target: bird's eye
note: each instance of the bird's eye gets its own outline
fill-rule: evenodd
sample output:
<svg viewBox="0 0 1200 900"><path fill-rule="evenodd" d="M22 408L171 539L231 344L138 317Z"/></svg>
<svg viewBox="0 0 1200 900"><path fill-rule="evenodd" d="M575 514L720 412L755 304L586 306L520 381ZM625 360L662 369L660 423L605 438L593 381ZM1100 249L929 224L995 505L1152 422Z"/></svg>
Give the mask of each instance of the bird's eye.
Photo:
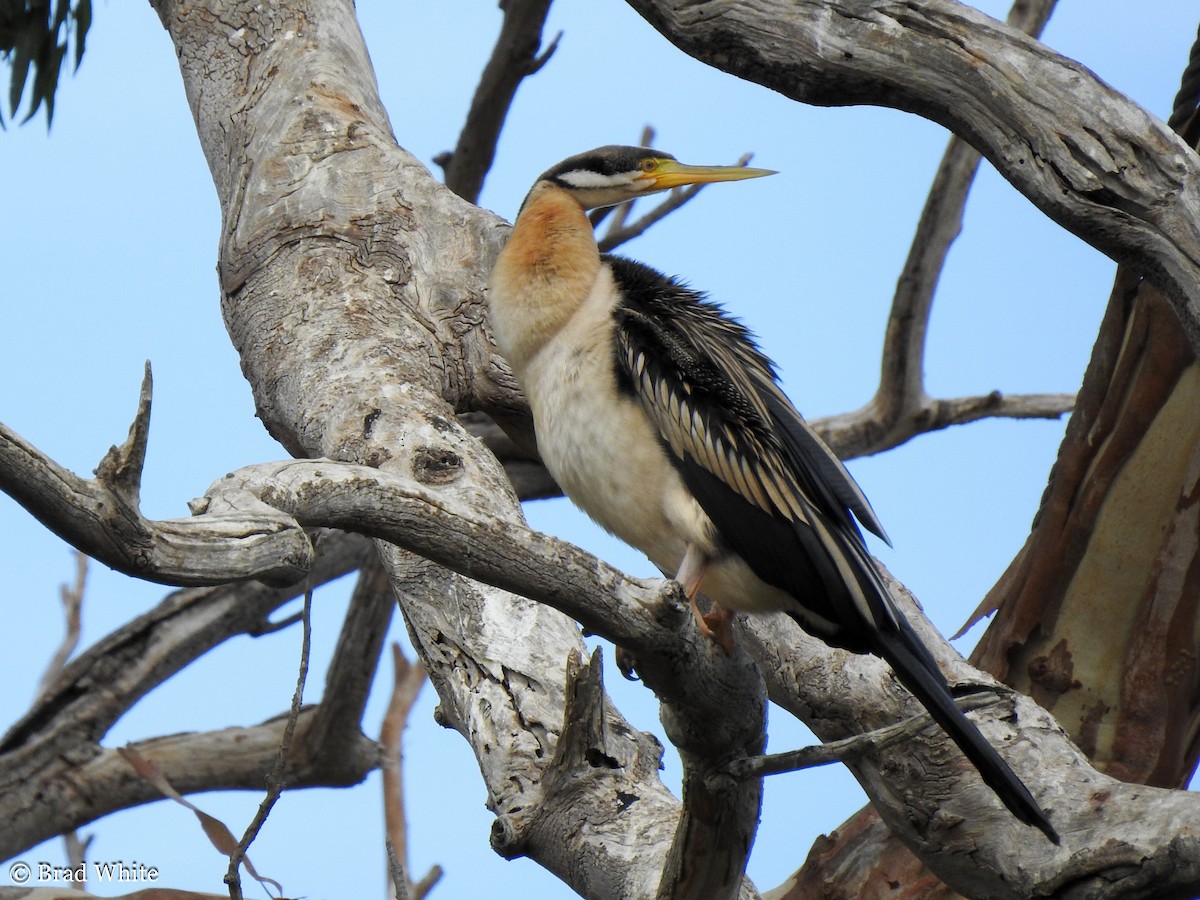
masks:
<svg viewBox="0 0 1200 900"><path fill-rule="evenodd" d="M641 168L643 172L648 173L653 172L658 166L657 160L653 159L644 159L641 164Z"/></svg>

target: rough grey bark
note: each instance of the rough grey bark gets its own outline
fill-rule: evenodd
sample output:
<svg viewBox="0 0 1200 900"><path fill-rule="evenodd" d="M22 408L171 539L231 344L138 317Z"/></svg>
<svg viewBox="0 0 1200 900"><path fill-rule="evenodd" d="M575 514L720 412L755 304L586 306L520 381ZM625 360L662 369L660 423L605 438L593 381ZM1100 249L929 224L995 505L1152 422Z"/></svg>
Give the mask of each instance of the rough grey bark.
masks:
<svg viewBox="0 0 1200 900"><path fill-rule="evenodd" d="M396 143L379 100L349 0L265 5L222 0L196 5L163 0L156 5L174 44L223 213L219 268L224 316L265 425L299 460L248 470L213 485L192 528L273 512L269 533L247 536L294 548L303 525L347 527L378 538L414 639L442 699L442 721L462 732L475 751L497 820L492 842L502 853L530 855L587 897L714 896L687 875L693 829L656 777L657 746L625 723L597 687L595 662L585 666L577 622L630 650L641 675L663 700L669 736L682 748L696 792L684 798L685 815L718 803L718 831L699 838L736 877L745 863L744 822L757 803L757 784L733 785L721 765L761 741L762 686L748 647L761 663L772 697L830 737L861 731L905 715L908 700L879 661L837 653L770 617L742 624L743 650L728 658L700 639L671 588L631 580L574 548L528 531L502 469L457 422L455 413L476 408L519 423L526 412L487 336L482 287L505 225L445 190ZM1009 167L1041 205L1119 254L1148 261L1187 311L1193 308L1194 164L1144 114L1028 40L949 2L781 5L759 0L743 4L638 4L663 28L695 29L679 41L706 59L820 102L885 102L950 122L999 157L1013 152ZM1013 821L935 731L852 766L886 819L946 882L975 897L1139 895L1200 885L1200 803L1191 795L1121 785L1095 773L1045 713L1020 697L979 719L1045 804L1066 841L1060 849ZM1115 136L1058 117L1064 86L1096 96ZM939 655L963 683L989 683L930 634ZM1004 88L1006 73L1048 72L1029 98ZM1028 124L1019 140L1000 134L1005 115ZM735 876L724 880L720 896L753 895ZM1122 136L1160 160L1139 159ZM1168 246L1163 236L1180 225L1179 242Z"/></svg>

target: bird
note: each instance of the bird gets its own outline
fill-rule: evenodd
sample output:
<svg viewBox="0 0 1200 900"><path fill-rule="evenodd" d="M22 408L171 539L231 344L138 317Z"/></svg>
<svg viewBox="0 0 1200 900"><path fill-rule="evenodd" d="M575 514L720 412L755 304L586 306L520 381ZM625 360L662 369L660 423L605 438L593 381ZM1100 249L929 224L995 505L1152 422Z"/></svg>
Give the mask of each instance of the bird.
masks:
<svg viewBox="0 0 1200 900"><path fill-rule="evenodd" d="M654 148L609 145L569 157L543 173L532 186L492 269L486 295L494 340L530 403L538 453L566 496L606 530L639 550L682 585L701 631L723 644L732 612L783 611L806 631L836 648L879 656L959 747L1014 816L1059 843L1058 835L1030 791L954 702L952 691L929 651L892 599L858 525L887 541L886 533L862 490L782 391L774 364L758 348L750 331L707 297L644 263L600 252L587 212L681 186L750 179L777 173L747 166L692 166ZM702 616L695 602L702 594L717 610Z"/></svg>

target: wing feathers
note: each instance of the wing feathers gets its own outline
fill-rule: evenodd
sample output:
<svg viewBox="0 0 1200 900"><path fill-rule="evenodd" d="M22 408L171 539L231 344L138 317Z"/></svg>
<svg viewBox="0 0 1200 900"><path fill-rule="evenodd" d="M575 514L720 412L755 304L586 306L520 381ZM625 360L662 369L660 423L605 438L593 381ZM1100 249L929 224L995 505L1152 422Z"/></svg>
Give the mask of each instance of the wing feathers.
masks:
<svg viewBox="0 0 1200 900"><path fill-rule="evenodd" d="M859 646L859 637L834 633L845 629L855 633L894 626L895 617L864 550L853 516L877 534L883 532L864 495L834 455L809 428L777 386L772 364L754 345L747 330L697 294L641 264L609 256L608 263L626 301L615 310L618 380L640 400L692 492L731 549L748 562L763 580L787 591L806 607L822 637L836 644Z"/></svg>
<svg viewBox="0 0 1200 900"><path fill-rule="evenodd" d="M866 498L834 454L807 425L777 385L771 362L757 350L745 329L699 296L650 268L610 256L607 261L626 301L615 309L618 385L635 395L658 431L685 484L719 532L721 541L748 564L759 578L787 592L797 602L787 610L805 629L836 647L880 654L977 767L983 777L1018 818L1043 830L1057 844L1058 836L1026 788L970 721L957 709L934 659L895 607L854 521L886 540L885 533Z"/></svg>

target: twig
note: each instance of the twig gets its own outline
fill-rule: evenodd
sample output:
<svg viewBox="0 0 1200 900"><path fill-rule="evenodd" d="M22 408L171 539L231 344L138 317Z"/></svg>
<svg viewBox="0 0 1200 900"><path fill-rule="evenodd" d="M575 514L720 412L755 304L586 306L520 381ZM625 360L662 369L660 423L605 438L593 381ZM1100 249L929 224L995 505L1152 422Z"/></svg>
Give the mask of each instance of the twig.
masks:
<svg viewBox="0 0 1200 900"><path fill-rule="evenodd" d="M76 571L74 584L70 586L64 584L60 585L60 600L64 609L65 627L63 639L48 663L36 693L38 699L43 698L78 646L81 632L81 612L88 569L88 558L86 554L75 550ZM85 863L87 850L94 838L94 834L81 839L77 831L71 830L62 835L69 865L76 869ZM82 890L86 890L86 880L78 886Z"/></svg>
<svg viewBox="0 0 1200 900"><path fill-rule="evenodd" d="M75 554L76 570L74 585L69 588L66 584L60 585L60 599L64 609L65 623L65 631L63 639L58 648L48 663L38 688L37 696L41 697L49 688L53 680L63 669L78 645L81 631L81 611L88 568L88 556L76 550Z"/></svg>
<svg viewBox="0 0 1200 900"><path fill-rule="evenodd" d="M736 759L727 766L726 774L740 780L816 767L855 758L870 752L881 750L917 734L935 723L927 713L920 713L902 721L851 737L780 753L759 755ZM955 700L962 711L974 710L997 704L1001 698L999 694L980 691Z"/></svg>
<svg viewBox="0 0 1200 900"><path fill-rule="evenodd" d="M231 900L242 900L242 896L239 870L248 849L256 837L282 792L285 785L283 776L289 750L301 704L308 670L311 641L311 610L312 590L311 585L304 593L302 642L297 681L274 767L267 780L267 791L253 819L230 857L230 864L224 879L229 888Z"/></svg>
<svg viewBox="0 0 1200 900"><path fill-rule="evenodd" d="M393 842L390 836L385 835L385 846L391 880L394 887L394 900L410 900L407 873L404 865L400 860Z"/></svg>
<svg viewBox="0 0 1200 900"><path fill-rule="evenodd" d="M51 531L100 562L134 577L180 586L215 585L252 578L278 585L292 584L303 577L313 563L310 539L289 519L261 504L229 509L215 516L202 500L188 519L146 520L138 510L139 483L148 434L152 387L151 371L147 363L135 419L121 448L112 447L97 467L95 480L83 479L53 461L0 422L0 489L22 505ZM275 546L282 538L289 546Z"/></svg>
<svg viewBox="0 0 1200 900"><path fill-rule="evenodd" d="M385 821L390 868L394 880L398 871L403 874L404 884L396 883L397 896L403 895L414 900L422 900L442 874L441 866L434 866L418 884L410 884L407 880L409 865L407 842L407 824L402 767L403 747L403 733L413 706L425 681L426 675L424 667L420 660L410 663L397 643L393 643L394 682L390 702L381 727L380 737L384 761L382 766Z"/></svg>
<svg viewBox="0 0 1200 900"><path fill-rule="evenodd" d="M853 412L836 415L813 421L813 427L841 458L846 459L878 453L900 445L914 437L950 427L990 418L1030 419L1052 419L1060 417L1074 409L1077 395L1065 393L1004 395L998 390L986 395L944 399L923 398L919 405L907 411L901 418L888 420L873 402Z"/></svg>
<svg viewBox="0 0 1200 900"><path fill-rule="evenodd" d="M964 207L982 155L956 135L948 143L920 217L907 258L899 277L886 329L882 356L880 382L874 399L856 414L863 437L855 448L860 453L872 453L893 447L920 433L968 419L948 420L925 428L924 423L937 406L924 391L924 367L928 328L935 291L951 246L961 232ZM1044 27L1057 0L1030 0L1014 4L1008 18L1009 23L1036 37ZM1059 415L1069 408L1052 410L1050 416Z"/></svg>
<svg viewBox="0 0 1200 900"><path fill-rule="evenodd" d="M497 140L520 83L541 69L556 49L561 33L555 37L546 50L539 55L543 27L552 0L506 0L500 4L505 16L492 55L483 71L457 144L452 153L439 155L435 160L444 169L446 186L471 203L477 202L485 178L493 163Z"/></svg>

